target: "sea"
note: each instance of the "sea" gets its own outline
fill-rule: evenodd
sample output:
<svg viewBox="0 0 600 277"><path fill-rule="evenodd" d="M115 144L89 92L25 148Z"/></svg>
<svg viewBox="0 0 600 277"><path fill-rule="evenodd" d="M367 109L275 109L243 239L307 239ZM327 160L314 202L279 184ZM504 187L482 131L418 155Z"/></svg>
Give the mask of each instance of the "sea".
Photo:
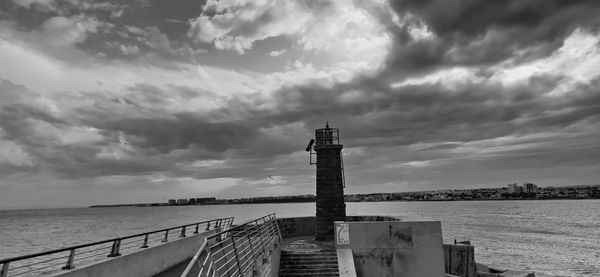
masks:
<svg viewBox="0 0 600 277"><path fill-rule="evenodd" d="M522 201L462 201L440 202L347 202L347 215L394 215L403 218L423 218L441 221L444 241L450 243L456 240L470 240L475 247L475 261L498 268L533 271L539 276L600 276L600 200L526 200ZM315 214L315 203L287 203L283 204L262 204L138 207L78 208L30 210L0 210L0 259L64 247L77 244L97 241L222 217L234 216L236 223L273 213L278 217L310 216Z"/></svg>

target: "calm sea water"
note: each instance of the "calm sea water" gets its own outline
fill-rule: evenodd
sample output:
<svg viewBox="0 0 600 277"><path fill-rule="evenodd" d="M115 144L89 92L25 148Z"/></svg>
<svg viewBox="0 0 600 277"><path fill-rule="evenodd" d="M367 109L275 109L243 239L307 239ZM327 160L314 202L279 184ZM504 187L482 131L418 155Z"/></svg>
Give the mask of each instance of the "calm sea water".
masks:
<svg viewBox="0 0 600 277"><path fill-rule="evenodd" d="M600 200L559 200L555 201L476 201L454 202L403 202L347 203L348 215L396 215L409 218L418 217L442 221L444 241L451 242L455 239L470 240L476 246L476 261L501 268L535 271L537 276L600 276ZM274 212L280 217L315 215L314 203L295 204L273 204L161 207L138 208L134 207L32 210L0 211L0 259L94 241L221 217L234 215L237 223Z"/></svg>

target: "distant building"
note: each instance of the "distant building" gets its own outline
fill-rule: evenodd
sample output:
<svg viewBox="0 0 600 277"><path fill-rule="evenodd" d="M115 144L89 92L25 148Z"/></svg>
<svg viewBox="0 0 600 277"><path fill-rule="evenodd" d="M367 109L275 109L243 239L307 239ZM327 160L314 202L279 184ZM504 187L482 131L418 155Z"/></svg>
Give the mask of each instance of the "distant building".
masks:
<svg viewBox="0 0 600 277"><path fill-rule="evenodd" d="M514 195L518 195L524 192L524 187L520 186L519 186L515 183L508 185L508 194Z"/></svg>
<svg viewBox="0 0 600 277"><path fill-rule="evenodd" d="M516 189L515 194L522 194L524 191L522 186L517 186Z"/></svg>
<svg viewBox="0 0 600 277"><path fill-rule="evenodd" d="M533 194L538 192L538 189L536 185L532 183L529 182L524 184L523 189L524 192L529 194Z"/></svg>
<svg viewBox="0 0 600 277"><path fill-rule="evenodd" d="M515 183L513 183L508 185L508 193L511 194L517 194L517 189L519 186Z"/></svg>
<svg viewBox="0 0 600 277"><path fill-rule="evenodd" d="M208 203L216 201L216 198L214 197L209 197L205 198L195 198L195 204L201 204Z"/></svg>
<svg viewBox="0 0 600 277"><path fill-rule="evenodd" d="M188 199L177 199L177 205L187 205L188 203Z"/></svg>
<svg viewBox="0 0 600 277"><path fill-rule="evenodd" d="M177 203L178 202L174 199L169 199L168 202L169 205L176 205Z"/></svg>

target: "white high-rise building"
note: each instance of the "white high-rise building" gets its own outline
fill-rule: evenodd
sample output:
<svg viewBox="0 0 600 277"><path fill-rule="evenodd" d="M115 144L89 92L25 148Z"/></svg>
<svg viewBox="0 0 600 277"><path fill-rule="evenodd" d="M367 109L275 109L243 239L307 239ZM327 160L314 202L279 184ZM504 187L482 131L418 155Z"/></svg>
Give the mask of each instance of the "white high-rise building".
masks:
<svg viewBox="0 0 600 277"><path fill-rule="evenodd" d="M516 183L513 183L508 185L508 193L511 194L517 194L517 191L519 187Z"/></svg>

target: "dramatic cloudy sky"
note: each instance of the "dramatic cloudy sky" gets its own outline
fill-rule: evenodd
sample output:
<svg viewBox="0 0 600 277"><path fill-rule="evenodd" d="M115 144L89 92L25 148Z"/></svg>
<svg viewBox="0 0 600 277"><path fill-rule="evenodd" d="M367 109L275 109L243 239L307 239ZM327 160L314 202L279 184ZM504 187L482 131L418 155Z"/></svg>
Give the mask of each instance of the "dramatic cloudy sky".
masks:
<svg viewBox="0 0 600 277"><path fill-rule="evenodd" d="M381 192L499 186L512 182L533 181L543 186L600 183L600 0L565 0L491 1L457 0L355 1L185 0L155 1L146 0L1 0L0 5L0 207L36 205L60 206L151 201L174 197L241 197L314 193L314 166L309 166L305 144L326 121L341 130L348 193Z"/></svg>

